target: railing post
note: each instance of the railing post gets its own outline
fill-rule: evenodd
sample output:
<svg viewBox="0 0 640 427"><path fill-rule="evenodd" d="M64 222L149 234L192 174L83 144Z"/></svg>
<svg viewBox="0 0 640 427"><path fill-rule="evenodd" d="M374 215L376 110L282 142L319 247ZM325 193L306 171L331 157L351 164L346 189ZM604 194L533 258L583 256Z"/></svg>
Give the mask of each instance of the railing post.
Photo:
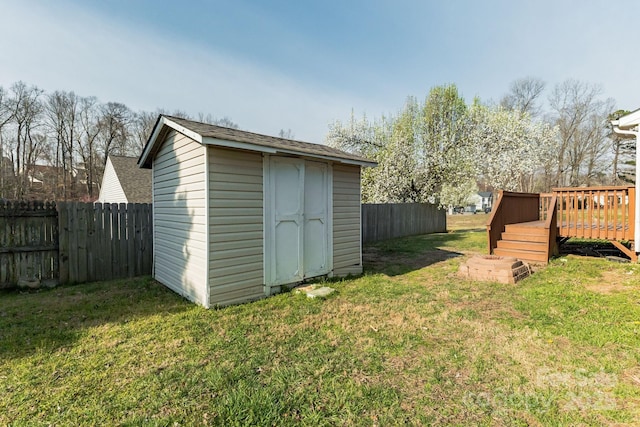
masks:
<svg viewBox="0 0 640 427"><path fill-rule="evenodd" d="M636 211L636 187L629 187L628 191L629 205L629 216L628 214L629 222L629 233L628 240L633 241L633 249L637 254L638 248L637 246L639 242L635 241L635 230L636 224L635 224L637 212Z"/></svg>

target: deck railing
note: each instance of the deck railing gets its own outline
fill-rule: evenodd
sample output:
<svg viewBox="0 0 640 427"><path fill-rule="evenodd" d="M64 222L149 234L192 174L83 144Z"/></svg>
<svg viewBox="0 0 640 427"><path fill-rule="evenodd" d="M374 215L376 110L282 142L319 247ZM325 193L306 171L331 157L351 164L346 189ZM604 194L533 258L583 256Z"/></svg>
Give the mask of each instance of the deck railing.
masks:
<svg viewBox="0 0 640 427"><path fill-rule="evenodd" d="M613 187L565 188L559 188L553 189L553 194L557 196L557 210L559 235L563 237L571 237L625 241L633 240L634 236L635 208L635 187L611 186Z"/></svg>

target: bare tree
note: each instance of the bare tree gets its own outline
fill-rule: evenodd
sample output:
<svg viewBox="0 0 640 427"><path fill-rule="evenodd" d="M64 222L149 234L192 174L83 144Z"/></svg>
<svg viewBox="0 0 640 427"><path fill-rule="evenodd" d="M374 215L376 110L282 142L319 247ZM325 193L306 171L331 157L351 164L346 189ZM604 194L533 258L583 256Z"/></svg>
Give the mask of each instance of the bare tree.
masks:
<svg viewBox="0 0 640 427"><path fill-rule="evenodd" d="M134 154L138 155L140 154L152 132L158 117L157 113L145 111L136 112L132 125L132 132L135 143L136 151Z"/></svg>
<svg viewBox="0 0 640 427"><path fill-rule="evenodd" d="M198 121L205 123L214 125L224 127L235 129L239 129L238 124L234 122L228 117L216 118L210 114L198 113Z"/></svg>
<svg viewBox="0 0 640 427"><path fill-rule="evenodd" d="M129 153L128 140L129 142L129 127L132 121L132 112L126 105L115 102L110 102L101 106L101 116L100 123L102 143L102 149L100 154L103 167L106 163L106 160L109 154L126 155Z"/></svg>
<svg viewBox="0 0 640 427"><path fill-rule="evenodd" d="M83 160L86 178L88 196L91 200L94 195L94 184L98 182L99 176L101 179L102 164L97 158L96 145L101 131L100 120L100 110L97 98L93 97L84 97L80 99L80 106L79 111L82 134L80 138L79 148L80 154Z"/></svg>
<svg viewBox="0 0 640 427"><path fill-rule="evenodd" d="M555 186L572 185L579 185L581 180L581 169L589 159L589 153L592 159L597 160L601 158L603 140L602 135L602 129L607 112L611 105L610 101L603 101L598 98L602 92L600 85L594 85L570 79L560 84L556 85L549 99L552 112L551 120L559 129L559 138L557 150L556 167L554 182ZM595 171L594 166L587 166L587 173Z"/></svg>
<svg viewBox="0 0 640 427"><path fill-rule="evenodd" d="M55 194L66 201L76 189L74 168L75 160L74 156L78 141L78 98L74 92L56 91L48 96L45 106L47 127L53 132L56 143L55 149L50 157L55 168L56 174L54 186L56 187ZM60 191L57 190L60 185Z"/></svg>
<svg viewBox="0 0 640 427"><path fill-rule="evenodd" d="M537 103L546 86L545 82L540 79L533 77L526 77L517 80L511 83L508 93L501 100L500 105L507 110L513 110L528 114L533 117L539 115L540 111L540 107Z"/></svg>
<svg viewBox="0 0 640 427"><path fill-rule="evenodd" d="M291 129L287 129L286 132L284 129L280 129L278 135L280 138L289 139L294 139L295 137L295 136Z"/></svg>
<svg viewBox="0 0 640 427"><path fill-rule="evenodd" d="M41 147L44 141L44 136L35 134L40 122L43 109L43 105L40 99L43 91L35 86L28 87L24 82L17 82L11 88L15 110L13 120L15 127L14 151L12 155L15 169L16 183L14 194L15 199L24 199L29 185L32 167L41 151Z"/></svg>
<svg viewBox="0 0 640 427"><path fill-rule="evenodd" d="M607 183L607 172L611 165L610 153L612 141L609 137L609 130L610 122L608 119L608 112L615 108L613 99L608 99L603 101L599 101L599 106L590 117L585 126L586 135L583 138L583 146L585 147L584 160L584 174L582 178L578 177L579 182L588 186Z"/></svg>
<svg viewBox="0 0 640 427"><path fill-rule="evenodd" d="M5 152L3 138L3 130L5 127L13 118L15 111L10 102L8 92L0 85L0 198L4 196L5 192L5 177L8 177L11 172L12 175L13 171L6 170L11 166L5 158Z"/></svg>

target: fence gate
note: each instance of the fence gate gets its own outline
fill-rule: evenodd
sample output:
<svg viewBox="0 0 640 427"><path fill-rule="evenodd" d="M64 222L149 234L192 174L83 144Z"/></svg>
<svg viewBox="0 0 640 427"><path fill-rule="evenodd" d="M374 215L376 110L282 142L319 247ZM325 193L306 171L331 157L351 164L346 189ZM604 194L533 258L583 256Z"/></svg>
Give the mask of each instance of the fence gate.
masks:
<svg viewBox="0 0 640 427"><path fill-rule="evenodd" d="M58 282L58 237L59 233L56 206L54 202L0 202L0 288L13 286L21 279L30 279L39 278L42 284L54 284Z"/></svg>

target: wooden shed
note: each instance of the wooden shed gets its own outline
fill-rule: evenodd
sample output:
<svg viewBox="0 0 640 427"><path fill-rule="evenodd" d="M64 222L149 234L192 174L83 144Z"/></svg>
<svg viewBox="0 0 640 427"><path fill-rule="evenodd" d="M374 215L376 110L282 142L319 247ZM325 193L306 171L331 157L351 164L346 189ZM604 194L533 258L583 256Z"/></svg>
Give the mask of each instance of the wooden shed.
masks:
<svg viewBox="0 0 640 427"><path fill-rule="evenodd" d="M161 115L138 161L140 168L152 168L154 249L153 274L155 279L187 298L206 307L233 304L258 299L278 292L281 286L296 283L317 276L342 276L362 273L361 238L360 175L362 166L375 166L375 162L327 146L273 137Z"/></svg>

